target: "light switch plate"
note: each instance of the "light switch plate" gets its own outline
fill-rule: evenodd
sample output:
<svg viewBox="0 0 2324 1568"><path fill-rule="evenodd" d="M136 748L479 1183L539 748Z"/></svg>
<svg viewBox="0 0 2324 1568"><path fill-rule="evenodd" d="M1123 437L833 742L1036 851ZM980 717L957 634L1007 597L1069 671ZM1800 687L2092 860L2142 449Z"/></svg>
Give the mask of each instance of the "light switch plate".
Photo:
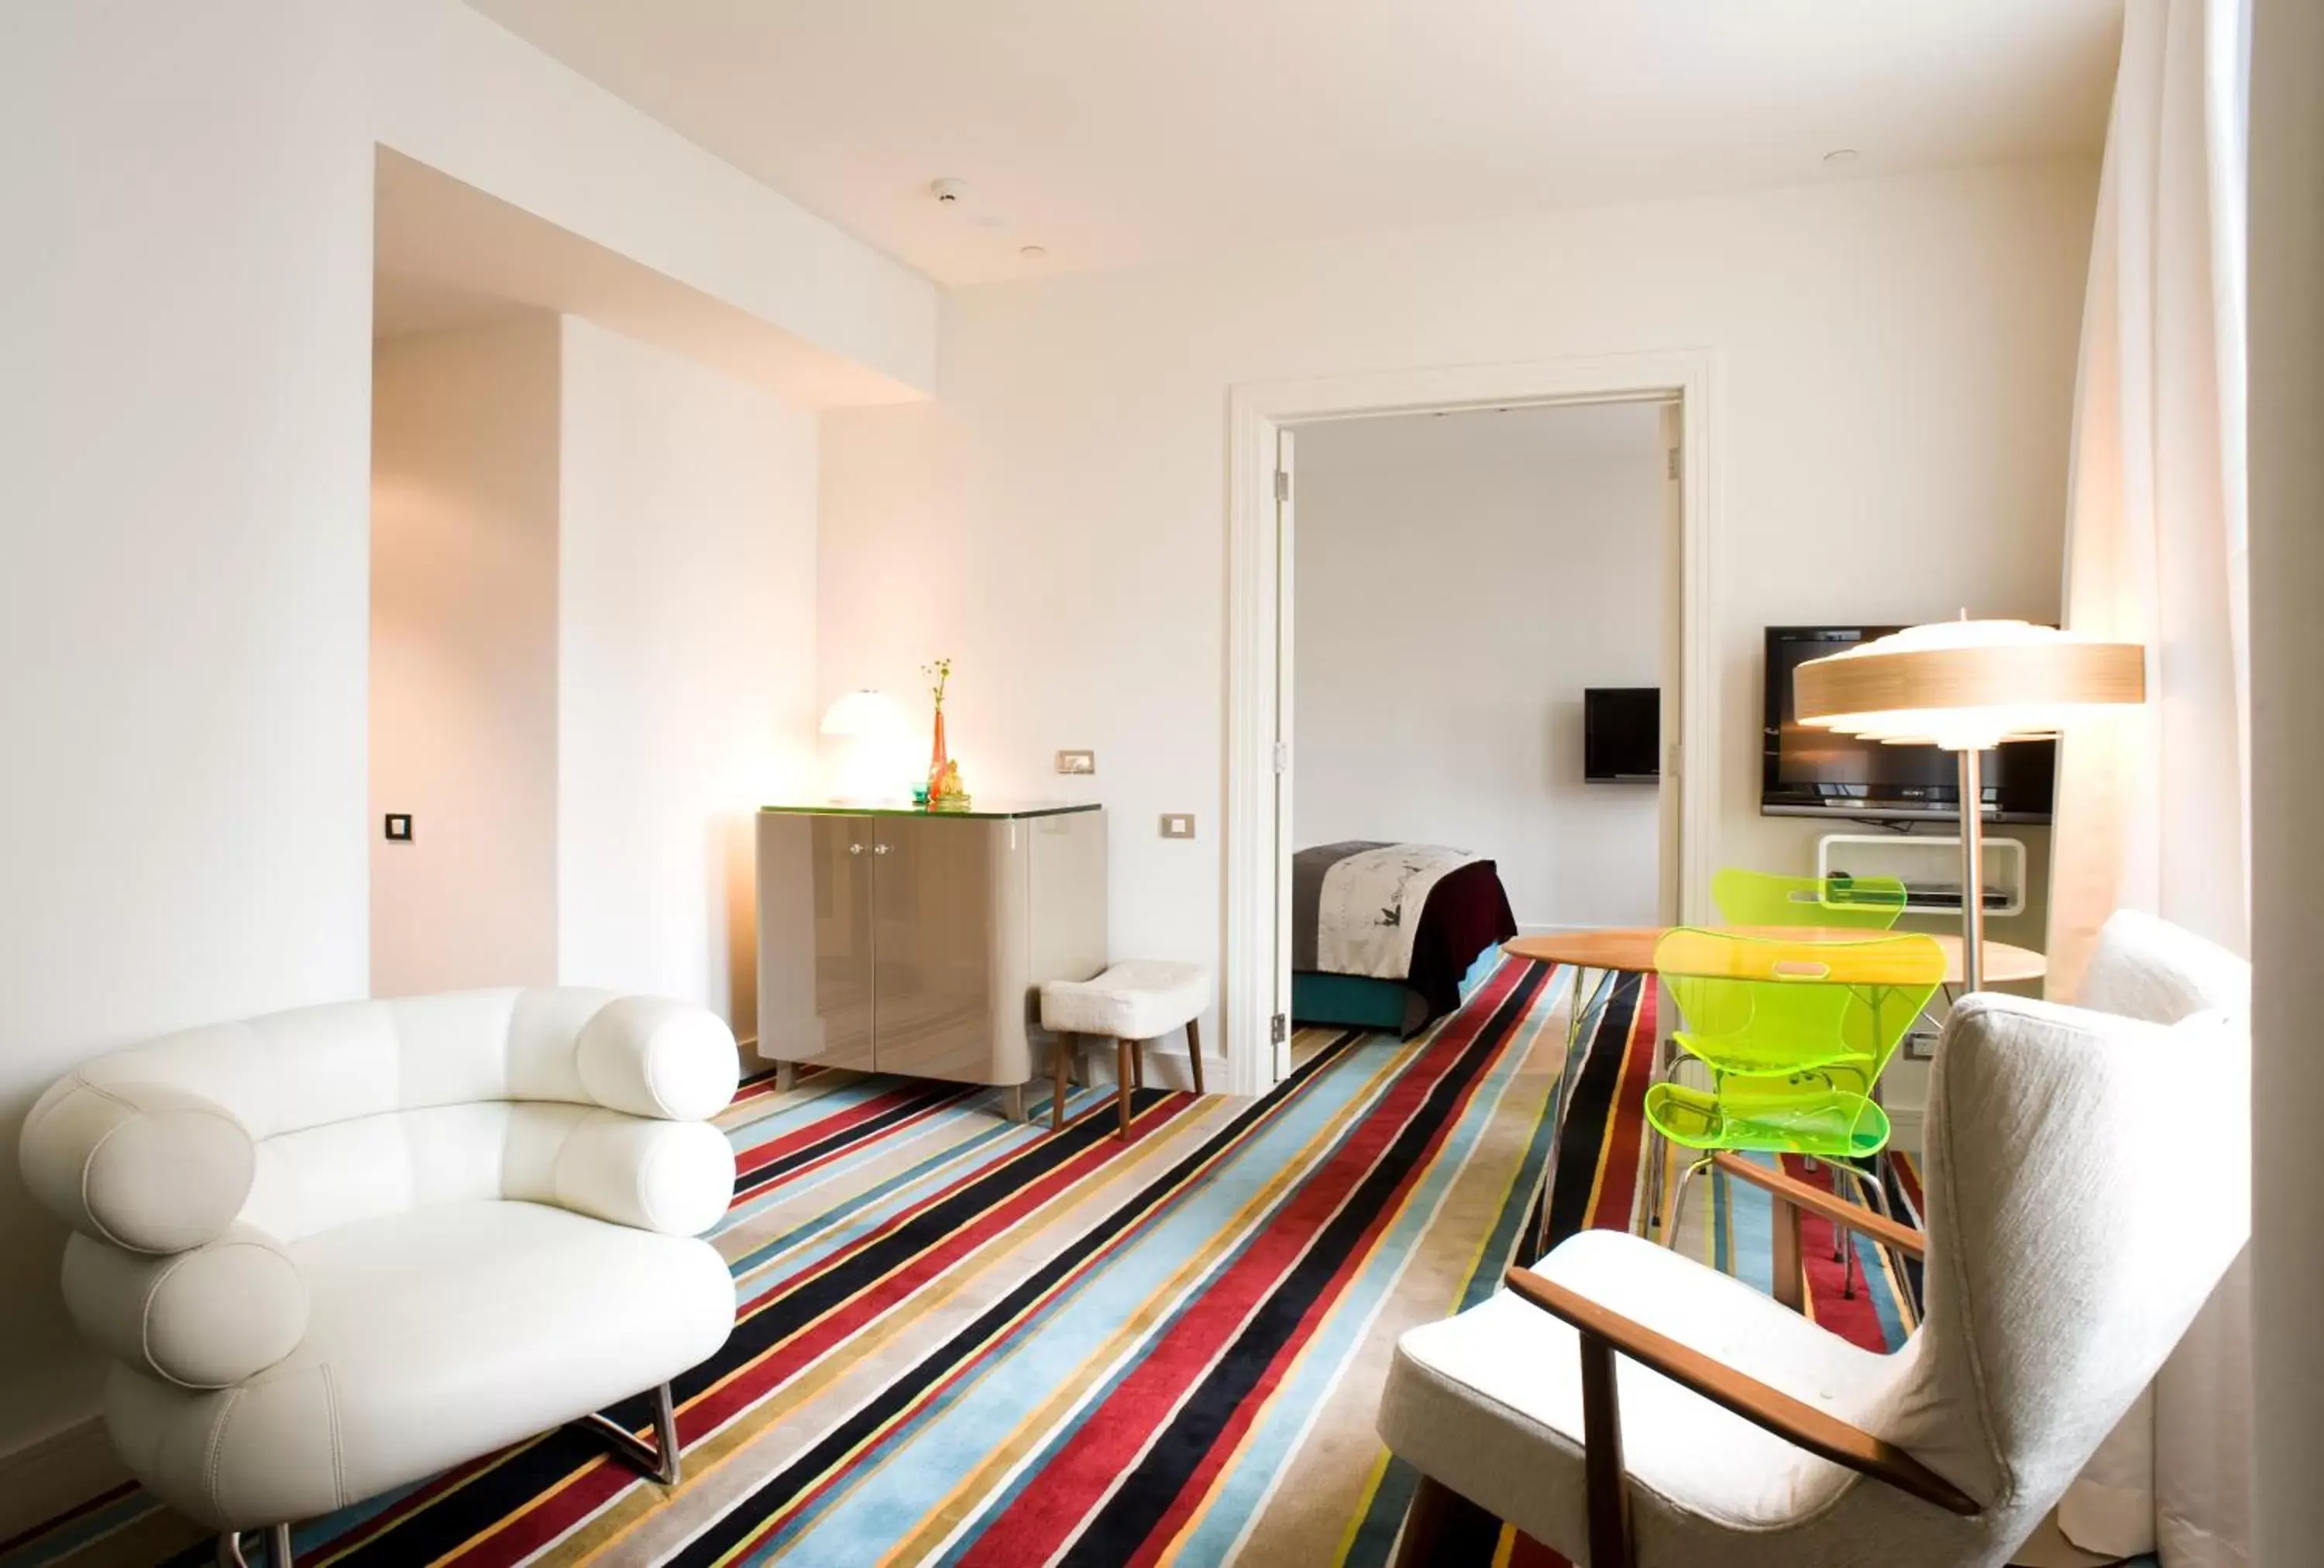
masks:
<svg viewBox="0 0 2324 1568"><path fill-rule="evenodd" d="M1906 1035L1904 1043L1904 1056L1910 1060L1931 1060L1934 1056L1939 1038L1938 1031L1931 1029L1915 1029Z"/></svg>
<svg viewBox="0 0 2324 1568"><path fill-rule="evenodd" d="M1056 754L1056 773L1062 775L1093 775L1095 771L1094 752L1087 750L1060 750Z"/></svg>
<svg viewBox="0 0 2324 1568"><path fill-rule="evenodd" d="M1172 839L1192 839L1195 837L1195 816L1192 814L1167 813L1160 816L1160 836Z"/></svg>
<svg viewBox="0 0 2324 1568"><path fill-rule="evenodd" d="M407 813L384 813L383 833L388 842L409 843L413 841L413 824L411 815Z"/></svg>

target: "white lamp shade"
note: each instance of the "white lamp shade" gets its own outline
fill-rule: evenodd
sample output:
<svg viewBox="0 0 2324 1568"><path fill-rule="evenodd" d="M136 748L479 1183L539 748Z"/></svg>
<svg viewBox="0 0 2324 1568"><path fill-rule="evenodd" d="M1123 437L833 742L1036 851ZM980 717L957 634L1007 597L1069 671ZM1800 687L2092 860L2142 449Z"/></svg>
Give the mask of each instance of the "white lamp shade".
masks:
<svg viewBox="0 0 2324 1568"><path fill-rule="evenodd" d="M2054 734L2077 708L2144 701L2144 650L2136 643L2104 641L2019 621L1961 621L1914 627L1799 666L1794 675L1799 723L1891 742L1932 744L1954 752L1987 749L2006 740Z"/></svg>
<svg viewBox="0 0 2324 1568"><path fill-rule="evenodd" d="M876 803L904 798L913 779L908 718L899 704L877 690L850 692L835 702L824 715L819 730L830 742L825 756L826 785L835 799L850 803Z"/></svg>
<svg viewBox="0 0 2324 1568"><path fill-rule="evenodd" d="M821 720L820 733L836 738L872 739L892 737L905 730L906 719L901 706L876 689L863 689L845 694L830 706Z"/></svg>

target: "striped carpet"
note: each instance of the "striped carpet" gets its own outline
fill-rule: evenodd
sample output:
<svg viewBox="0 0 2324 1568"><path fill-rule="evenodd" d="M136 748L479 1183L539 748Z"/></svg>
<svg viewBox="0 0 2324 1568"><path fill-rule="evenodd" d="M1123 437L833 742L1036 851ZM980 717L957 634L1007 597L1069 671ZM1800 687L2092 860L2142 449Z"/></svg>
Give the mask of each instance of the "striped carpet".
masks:
<svg viewBox="0 0 2324 1568"><path fill-rule="evenodd" d="M735 1203L715 1240L733 1268L743 1305L726 1349L677 1383L687 1475L674 1493L638 1480L570 1431L553 1434L297 1529L300 1563L364 1564L572 1563L874 1564L1384 1563L1416 1479L1379 1448L1371 1417L1396 1336L1488 1295L1531 1231L1564 1041L1570 973L1509 960L1485 973L1463 1008L1419 1038L1303 1030L1293 1075L1259 1100L1142 1092L1134 1143L1115 1140L1110 1091L1077 1090L1063 1135L1001 1121L990 1092L894 1079L810 1074L788 1094L754 1080L723 1119L740 1157ZM1628 1222L1641 1185L1638 1112L1654 1010L1633 986L1613 990L1586 1031L1551 1217L1554 1230ZM196 1528L127 1486L0 1547L0 1568L207 1560ZM1766 1200L1700 1184L1683 1243L1766 1285ZM1828 1245L1810 1235L1814 1311L1861 1343L1889 1342L1906 1319L1877 1251L1858 1254L1872 1283L1843 1301ZM1495 1563L1557 1563L1535 1544L1505 1535ZM643 1407L615 1413L644 1430Z"/></svg>

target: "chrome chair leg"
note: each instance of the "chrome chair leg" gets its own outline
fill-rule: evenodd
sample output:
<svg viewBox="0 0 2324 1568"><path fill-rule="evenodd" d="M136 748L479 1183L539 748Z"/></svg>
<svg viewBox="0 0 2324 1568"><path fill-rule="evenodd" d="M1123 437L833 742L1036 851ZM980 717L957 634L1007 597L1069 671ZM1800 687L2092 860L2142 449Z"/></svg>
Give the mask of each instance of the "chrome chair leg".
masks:
<svg viewBox="0 0 2324 1568"><path fill-rule="evenodd" d="M267 1559L271 1568L293 1568L290 1530L289 1523L279 1523L268 1528L268 1545ZM241 1531L221 1532L217 1539L216 1556L217 1568L250 1568L242 1548Z"/></svg>
<svg viewBox="0 0 2324 1568"><path fill-rule="evenodd" d="M656 1445L649 1446L628 1431L600 1413L592 1412L572 1424L597 1437L619 1456L647 1477L667 1486L676 1486L681 1474L681 1456L675 1426L674 1403L670 1386L666 1381L654 1390L654 1421Z"/></svg>
<svg viewBox="0 0 2324 1568"><path fill-rule="evenodd" d="M1859 1204L1886 1218L1890 1216L1877 1177L1843 1160L1828 1161L1832 1171L1849 1177L1856 1189ZM1853 1240L1841 1227L1834 1226L1844 1255L1843 1297L1852 1299L1855 1257Z"/></svg>
<svg viewBox="0 0 2324 1568"><path fill-rule="evenodd" d="M1684 1203L1691 1183L1695 1176L1711 1167L1713 1162L1711 1158L1706 1157L1692 1163L1679 1175L1674 1192L1671 1221L1668 1231L1661 1240L1665 1247L1675 1247L1682 1231Z"/></svg>

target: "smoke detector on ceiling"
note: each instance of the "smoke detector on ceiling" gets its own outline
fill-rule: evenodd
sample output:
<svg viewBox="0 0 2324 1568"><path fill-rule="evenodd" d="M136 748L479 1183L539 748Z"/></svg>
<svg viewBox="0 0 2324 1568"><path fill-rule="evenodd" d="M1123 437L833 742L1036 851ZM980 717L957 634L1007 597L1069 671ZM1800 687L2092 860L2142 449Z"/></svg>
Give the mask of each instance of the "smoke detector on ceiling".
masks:
<svg viewBox="0 0 2324 1568"><path fill-rule="evenodd" d="M947 177L935 180L929 188L931 193L939 205L959 205L965 196L965 186L960 180Z"/></svg>

